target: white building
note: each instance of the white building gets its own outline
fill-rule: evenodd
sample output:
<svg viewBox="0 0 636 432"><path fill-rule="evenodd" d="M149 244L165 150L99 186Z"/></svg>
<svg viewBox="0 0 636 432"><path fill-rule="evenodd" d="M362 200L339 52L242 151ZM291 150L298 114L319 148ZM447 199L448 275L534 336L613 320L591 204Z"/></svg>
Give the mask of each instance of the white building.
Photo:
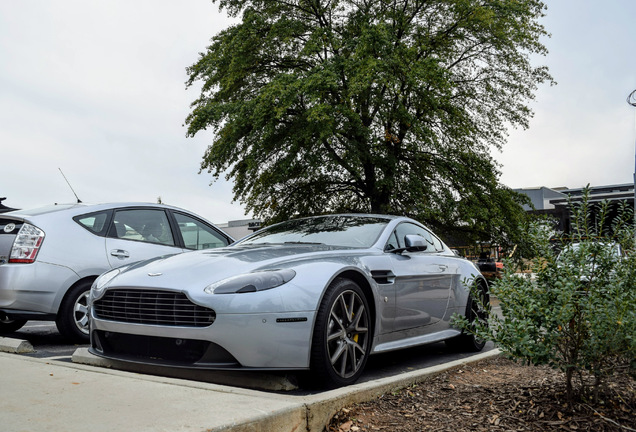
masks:
<svg viewBox="0 0 636 432"><path fill-rule="evenodd" d="M229 221L228 223L220 224L214 224L219 228L232 237L236 240L240 239L255 231L259 230L261 226L261 221L257 219L246 219L244 220L239 220Z"/></svg>

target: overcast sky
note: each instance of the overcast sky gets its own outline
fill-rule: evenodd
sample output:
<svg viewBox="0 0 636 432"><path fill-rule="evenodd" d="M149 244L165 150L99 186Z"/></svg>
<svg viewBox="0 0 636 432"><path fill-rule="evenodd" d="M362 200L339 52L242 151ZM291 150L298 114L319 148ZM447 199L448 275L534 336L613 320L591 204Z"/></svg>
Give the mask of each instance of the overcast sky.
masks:
<svg viewBox="0 0 636 432"><path fill-rule="evenodd" d="M167 203L192 210L216 223L246 218L241 203L232 203L231 185L222 180L210 185L212 178L207 172L197 174L202 157L213 137L212 132L200 133L194 138L186 138L183 124L191 103L198 95L197 88L185 89L186 67L194 63L213 35L231 23L224 13L208 0L17 1L0 0L0 197L7 197L5 205L22 208L74 201L74 196L57 168L61 168L83 202L134 201L155 202L159 196ZM513 130L503 152L494 154L503 166L501 180L510 187L607 185L633 182L636 109L626 104L626 96L636 88L636 0L548 0L547 16L543 21L553 38L545 41L551 54L536 61L549 66L558 86L541 86L532 105L535 115L528 130Z"/></svg>

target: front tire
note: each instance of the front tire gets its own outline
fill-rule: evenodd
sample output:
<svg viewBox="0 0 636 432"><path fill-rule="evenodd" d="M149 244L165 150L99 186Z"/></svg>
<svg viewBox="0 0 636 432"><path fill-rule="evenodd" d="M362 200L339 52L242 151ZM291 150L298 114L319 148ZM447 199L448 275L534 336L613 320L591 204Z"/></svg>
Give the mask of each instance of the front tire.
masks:
<svg viewBox="0 0 636 432"><path fill-rule="evenodd" d="M92 281L84 281L71 288L64 298L59 309L56 320L56 324L59 331L65 338L75 343L81 344L85 344L89 343L88 302Z"/></svg>
<svg viewBox="0 0 636 432"><path fill-rule="evenodd" d="M329 287L318 310L312 340L310 367L314 383L329 388L349 385L353 383L360 377L366 364L370 350L372 337L371 326L371 314L365 294L356 283L348 279L336 279Z"/></svg>

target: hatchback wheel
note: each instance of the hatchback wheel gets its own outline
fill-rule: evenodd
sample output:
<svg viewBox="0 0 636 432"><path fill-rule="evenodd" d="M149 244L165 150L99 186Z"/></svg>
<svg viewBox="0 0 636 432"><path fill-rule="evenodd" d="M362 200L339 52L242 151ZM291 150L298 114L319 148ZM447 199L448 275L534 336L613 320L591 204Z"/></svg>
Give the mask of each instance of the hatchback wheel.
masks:
<svg viewBox="0 0 636 432"><path fill-rule="evenodd" d="M20 329L26 324L27 320L21 319L11 319L4 314L0 313L0 334L7 334L12 333Z"/></svg>
<svg viewBox="0 0 636 432"><path fill-rule="evenodd" d="M73 287L66 295L63 300L57 315L56 324L59 331L66 338L76 343L84 344L89 343L89 326L88 303L92 282L86 281Z"/></svg>

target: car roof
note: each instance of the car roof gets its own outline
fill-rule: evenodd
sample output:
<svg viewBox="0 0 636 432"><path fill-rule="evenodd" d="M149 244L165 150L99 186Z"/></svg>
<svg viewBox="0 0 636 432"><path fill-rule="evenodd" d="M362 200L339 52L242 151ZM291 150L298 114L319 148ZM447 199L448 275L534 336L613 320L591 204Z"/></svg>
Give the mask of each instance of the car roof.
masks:
<svg viewBox="0 0 636 432"><path fill-rule="evenodd" d="M92 204L88 203L56 204L29 209L16 210L11 212L4 213L3 216L11 216L25 218L31 218L67 210L70 214L75 215L114 208L127 207L144 207L167 208L183 211L187 213L191 212L180 208L163 204L136 202L116 202L112 203L108 203Z"/></svg>

